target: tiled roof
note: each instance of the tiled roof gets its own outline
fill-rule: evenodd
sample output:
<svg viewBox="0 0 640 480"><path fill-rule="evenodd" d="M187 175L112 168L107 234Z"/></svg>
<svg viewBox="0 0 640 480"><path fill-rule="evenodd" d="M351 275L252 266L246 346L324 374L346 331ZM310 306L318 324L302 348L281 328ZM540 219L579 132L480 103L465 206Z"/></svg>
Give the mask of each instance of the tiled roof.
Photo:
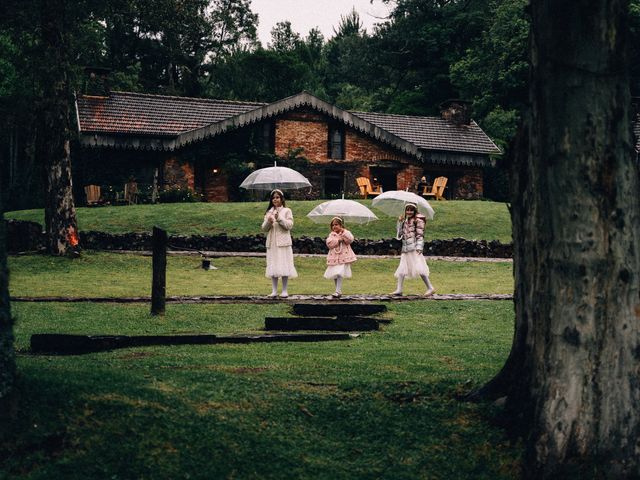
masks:
<svg viewBox="0 0 640 480"><path fill-rule="evenodd" d="M128 134L162 136L175 136L183 132L206 126L265 105L264 103L257 103L215 100L196 98L152 95L126 92L111 92L109 97L79 96L77 100L79 121L81 132L97 132L105 134Z"/></svg>
<svg viewBox="0 0 640 480"><path fill-rule="evenodd" d="M302 106L310 106L362 132L421 159L420 150L432 150L479 154L497 154L502 153L474 121L469 126L457 126L440 118L344 111L306 92L300 93L269 104L153 95L125 92L111 92L108 97L78 96L77 108L80 131L87 146L118 146L172 150L189 143L220 134L230 128L238 128ZM130 135L124 143L115 141L115 136ZM143 136L150 140L142 141Z"/></svg>
<svg viewBox="0 0 640 480"><path fill-rule="evenodd" d="M351 113L403 139L416 145L421 149L451 151L485 154L500 154L500 150L473 120L470 125L459 126L438 117L425 117L352 111Z"/></svg>
<svg viewBox="0 0 640 480"><path fill-rule="evenodd" d="M635 142L636 151L640 152L640 113L637 115L633 125L633 129L635 137Z"/></svg>

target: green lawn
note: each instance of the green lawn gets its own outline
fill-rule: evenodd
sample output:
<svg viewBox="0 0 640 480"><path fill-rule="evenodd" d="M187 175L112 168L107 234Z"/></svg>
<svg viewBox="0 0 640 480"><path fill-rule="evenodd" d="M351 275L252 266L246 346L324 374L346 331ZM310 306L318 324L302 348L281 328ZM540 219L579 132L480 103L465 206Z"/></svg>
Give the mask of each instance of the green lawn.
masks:
<svg viewBox="0 0 640 480"><path fill-rule="evenodd" d="M518 479L522 446L511 442L493 419L500 413L496 406L461 402L457 396L483 384L502 367L510 349L514 322L512 301L429 301L388 303L390 325L346 342L235 344L135 348L74 356L32 355L28 343L33 333L61 333L126 335L207 333L214 334L261 333L265 317L287 315L290 307L283 303L263 305L168 304L166 316L150 317L148 304L43 303L13 302L18 370L18 407L15 418L0 427L0 478L25 479L177 479L347 479ZM16 296L149 296L152 258L136 255L85 251L79 260L38 255L9 257L10 293ZM219 270L203 271L198 257L168 257L167 295L268 294L271 285L264 275L265 258L217 258L213 262ZM438 293L513 293L512 263L428 261ZM343 293L388 293L394 288L397 259L362 258L353 266L354 278L345 281ZM333 283L321 277L325 267L324 257L295 257L300 277L290 282L290 294L329 294ZM80 219L112 210L124 222L126 212L145 211L158 217L163 208L176 214L175 222L186 222L187 215L177 216L181 205L80 209ZM405 293L423 293L424 287L419 280L407 280ZM196 211L209 205L185 205Z"/></svg>
<svg viewBox="0 0 640 480"><path fill-rule="evenodd" d="M245 202L241 203L191 203L123 206L77 209L80 229L118 233L151 231L154 224L164 228L171 234L199 234L208 235L225 233L230 236L240 236L258 233L267 202ZM508 209L505 203L485 201L444 201L431 203L436 213L434 219L428 223L425 235L426 240L460 238L483 240L498 240L504 243L511 243L511 227ZM291 201L286 204L293 209L295 221L293 236L326 236L329 230L328 225L313 224L305 215L323 200L313 201ZM381 220L365 226L347 225L357 238L377 239L395 237L395 219L373 209ZM5 217L44 223L44 210L25 210L5 213ZM364 204L371 207L371 200L364 200Z"/></svg>
<svg viewBox="0 0 640 480"><path fill-rule="evenodd" d="M459 402L455 396L483 383L499 370L509 351L513 329L513 302L461 302L431 301L391 304L388 315L394 321L383 330L344 342L156 347L128 349L77 356L35 356L27 353L29 335L38 332L135 334L260 332L265 316L287 314L286 305L169 305L165 317L149 317L147 305L45 304L13 303L21 394L18 417L0 440L0 478L41 479L133 478L338 479L518 479L521 447L511 443L491 419L495 413L490 405Z"/></svg>
<svg viewBox="0 0 640 480"><path fill-rule="evenodd" d="M113 297L150 295L151 275L151 257L136 255L85 251L80 259L39 255L9 257L10 279L10 293L14 296L100 296ZM214 259L213 263L219 270L204 271L200 267L200 257L168 256L167 295L266 295L271 291L270 280L264 277L265 259L252 257L230 257ZM429 260L432 281L438 293L513 293L512 263L507 262L490 263L484 262L457 262ZM400 260L361 258L352 266L353 278L344 280L343 294L383 294L391 292L395 287L394 272ZM296 257L295 262L299 277L290 281L289 294L330 294L333 290L333 282L322 277L327 264L324 257ZM405 281L405 294L424 293L424 284L418 279Z"/></svg>

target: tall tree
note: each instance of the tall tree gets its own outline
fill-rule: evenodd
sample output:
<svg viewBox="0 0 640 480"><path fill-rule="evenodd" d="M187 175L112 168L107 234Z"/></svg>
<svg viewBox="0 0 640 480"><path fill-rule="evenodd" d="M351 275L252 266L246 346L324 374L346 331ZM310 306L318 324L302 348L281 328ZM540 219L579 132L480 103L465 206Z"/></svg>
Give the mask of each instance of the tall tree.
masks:
<svg viewBox="0 0 640 480"><path fill-rule="evenodd" d="M73 15L74 4L66 0L41 0L39 11L40 15L39 22L41 39L40 80L42 95L39 106L40 122L38 145L39 156L44 165L45 185L45 228L47 235L47 244L49 253L59 255L67 253L77 239L77 220L72 190L70 105L72 105L71 66Z"/></svg>
<svg viewBox="0 0 640 480"><path fill-rule="evenodd" d="M289 52L295 50L301 42L300 36L297 32L293 31L290 21L284 21L280 22L277 22L271 31L271 41L269 45L269 49L278 52Z"/></svg>
<svg viewBox="0 0 640 480"><path fill-rule="evenodd" d="M2 213L2 207L0 204L0 409L2 409L2 403L9 395L13 387L15 376L15 362L13 340L12 322L9 299L8 284L8 277L6 257L6 239L5 224Z"/></svg>
<svg viewBox="0 0 640 480"><path fill-rule="evenodd" d="M512 351L502 372L480 393L507 396L507 411L517 414L527 434L526 474L533 478L595 478L638 478L640 474L640 383L638 379L640 356L640 244L637 237L640 230L639 173L632 145L628 65L629 6L627 0L600 0L586 3L549 0L532 0L530 106L513 165L513 197L512 210L514 249L516 328Z"/></svg>

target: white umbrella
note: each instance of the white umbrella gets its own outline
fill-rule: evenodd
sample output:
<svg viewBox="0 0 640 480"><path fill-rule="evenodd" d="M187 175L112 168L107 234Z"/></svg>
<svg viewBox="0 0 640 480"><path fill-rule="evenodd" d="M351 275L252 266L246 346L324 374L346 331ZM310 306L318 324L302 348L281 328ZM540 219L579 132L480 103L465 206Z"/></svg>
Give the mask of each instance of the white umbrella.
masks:
<svg viewBox="0 0 640 480"><path fill-rule="evenodd" d="M391 190L383 193L377 196L372 202L372 206L377 208L389 215L394 216L398 216L404 214L405 206L408 202L416 204L418 212L424 215L429 219L433 219L435 212L426 199L412 192L400 190Z"/></svg>
<svg viewBox="0 0 640 480"><path fill-rule="evenodd" d="M374 213L364 205L356 201L342 199L338 199L324 202L317 206L310 212L306 215L315 223L328 223L334 217L340 217L347 222L359 224L365 224L378 219Z"/></svg>
<svg viewBox="0 0 640 480"><path fill-rule="evenodd" d="M288 190L289 189L298 189L307 187L311 187L309 180L298 172L287 167L278 166L274 164L274 166L260 169L253 172L241 183L240 188L255 190L263 190L270 191L274 189Z"/></svg>

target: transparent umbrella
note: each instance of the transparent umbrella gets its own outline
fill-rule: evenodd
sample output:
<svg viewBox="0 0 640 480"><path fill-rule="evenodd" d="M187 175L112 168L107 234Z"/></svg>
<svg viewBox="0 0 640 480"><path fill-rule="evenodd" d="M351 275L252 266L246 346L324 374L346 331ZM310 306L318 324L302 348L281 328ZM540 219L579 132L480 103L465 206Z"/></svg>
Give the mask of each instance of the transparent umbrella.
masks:
<svg viewBox="0 0 640 480"><path fill-rule="evenodd" d="M346 223L365 224L373 221L378 220L377 216L369 209L365 205L353 200L338 199L324 202L315 207L312 211L307 214L307 217L315 223L329 223L333 217L341 217Z"/></svg>
<svg viewBox="0 0 640 480"><path fill-rule="evenodd" d="M308 179L298 172L287 167L277 166L275 163L274 166L260 169L253 172L241 183L240 188L251 190L263 190L270 191L274 189L289 190L310 187L311 185Z"/></svg>
<svg viewBox="0 0 640 480"><path fill-rule="evenodd" d="M372 202L372 206L381 210L385 213L392 216L403 215L406 203L412 203L416 204L419 213L423 214L428 219L433 219L435 213L428 201L415 193L401 190L391 190L383 193L377 196Z"/></svg>

